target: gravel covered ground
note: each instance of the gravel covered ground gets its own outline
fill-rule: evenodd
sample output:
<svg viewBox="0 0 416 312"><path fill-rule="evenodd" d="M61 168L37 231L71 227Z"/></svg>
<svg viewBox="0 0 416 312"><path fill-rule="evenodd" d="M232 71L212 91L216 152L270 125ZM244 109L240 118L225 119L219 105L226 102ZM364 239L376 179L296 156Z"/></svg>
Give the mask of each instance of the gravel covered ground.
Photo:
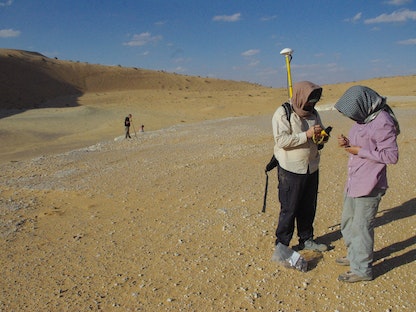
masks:
<svg viewBox="0 0 416 312"><path fill-rule="evenodd" d="M304 273L279 266L271 260L278 213L276 171L270 172L266 214L261 212L265 183L264 168L272 154L271 116L231 118L177 126L162 130L139 133L128 141L121 137L78 150L3 164L0 169L0 237L1 241L0 268L0 311L270 311L415 311L416 260L416 198L415 181L416 109L395 109L403 130L399 138L400 162L388 169L390 188L382 201L376 221L374 281L353 284L341 284L336 278L347 268L335 266L334 259L346 253L339 229L347 155L337 147L334 137L322 151L318 209L315 225L316 240L332 245L330 251L322 253L302 253L309 261L309 271ZM325 111L320 114L325 124L334 126L333 136L347 132L351 123L335 111Z"/></svg>

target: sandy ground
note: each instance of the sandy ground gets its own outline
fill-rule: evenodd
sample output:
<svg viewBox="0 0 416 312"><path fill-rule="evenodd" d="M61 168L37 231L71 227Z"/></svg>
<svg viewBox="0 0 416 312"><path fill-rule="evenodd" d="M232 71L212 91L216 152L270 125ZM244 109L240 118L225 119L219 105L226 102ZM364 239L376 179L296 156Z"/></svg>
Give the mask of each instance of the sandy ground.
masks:
<svg viewBox="0 0 416 312"><path fill-rule="evenodd" d="M276 188L276 171L270 172L268 200L266 213L261 213L265 183L264 167L270 159L272 148L271 115L233 117L182 124L158 130L139 132L130 140L124 140L121 134L113 139L63 153L50 153L24 160L4 162L1 166L0 223L1 242L0 269L0 311L9 311L277 311L415 311L416 228L415 153L415 108L395 108L401 127L399 164L389 167L390 188L383 200L376 220L375 281L353 284L344 284L337 281L337 276L347 268L334 265L335 258L346 254L339 228L343 187L346 174L347 157L332 138L322 152L319 204L315 225L316 240L332 245L331 251L323 253L303 253L309 261L309 271L305 273L281 267L270 260L273 250L274 234L279 210ZM335 111L324 111L320 113L325 124L334 126L334 135L347 132L351 123Z"/></svg>
<svg viewBox="0 0 416 312"><path fill-rule="evenodd" d="M318 209L315 224L316 239L332 247L327 253L301 253L309 260L309 270L305 273L282 267L271 261L278 215L276 170L270 173L266 212L262 213L265 179L264 169L271 157L273 146L271 119L274 110L286 100L287 90L266 88L259 86L140 70L101 66L49 59L36 53L0 49L0 209L0 311L340 311L416 311L415 289L416 231L415 149L416 141L416 76L383 78L360 82L388 96L401 124L402 133L399 137L400 161L388 169L390 188L382 201L376 221L374 281L355 284L342 284L336 278L348 269L334 265L334 259L346 253L339 229L347 157L332 138L322 152ZM327 110L352 83L325 86L319 106L324 124L334 126L333 136L348 132L351 122L335 111ZM123 120L128 113L133 113L133 139L123 140ZM145 124L145 132L139 132L140 124ZM298 244L295 236L291 244Z"/></svg>

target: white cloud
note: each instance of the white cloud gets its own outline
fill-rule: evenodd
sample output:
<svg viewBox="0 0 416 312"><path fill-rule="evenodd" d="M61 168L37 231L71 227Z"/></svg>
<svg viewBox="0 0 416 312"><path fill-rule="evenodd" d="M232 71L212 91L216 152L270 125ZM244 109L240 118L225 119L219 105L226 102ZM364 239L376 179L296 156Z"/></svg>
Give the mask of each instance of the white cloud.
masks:
<svg viewBox="0 0 416 312"><path fill-rule="evenodd" d="M162 26L166 24L168 22L164 21L159 21L154 24L157 26Z"/></svg>
<svg viewBox="0 0 416 312"><path fill-rule="evenodd" d="M360 12L356 14L352 19L353 22L356 22L361 19L362 15L362 13Z"/></svg>
<svg viewBox="0 0 416 312"><path fill-rule="evenodd" d="M240 54L243 56L248 57L253 56L259 53L261 51L257 49L251 49L246 51Z"/></svg>
<svg viewBox="0 0 416 312"><path fill-rule="evenodd" d="M413 39L410 39L399 41L396 43L403 45L416 45L416 38L411 38Z"/></svg>
<svg viewBox="0 0 416 312"><path fill-rule="evenodd" d="M184 68L180 66L179 66L175 68L174 71L175 72L179 73L183 73L186 72L186 68Z"/></svg>
<svg viewBox="0 0 416 312"><path fill-rule="evenodd" d="M267 16L260 18L261 19L259 20L264 22L273 20L277 19L277 15L272 15L274 16Z"/></svg>
<svg viewBox="0 0 416 312"><path fill-rule="evenodd" d="M374 18L368 19L363 22L366 24L382 23L389 22L404 22L408 20L416 20L416 11L413 11L406 9L402 10L394 11L394 12L390 14L382 14Z"/></svg>
<svg viewBox="0 0 416 312"><path fill-rule="evenodd" d="M257 72L256 75L257 76L265 78L269 78L272 77L274 79L280 73L277 69L273 68L266 68Z"/></svg>
<svg viewBox="0 0 416 312"><path fill-rule="evenodd" d="M6 1L0 1L0 7L7 6L8 6L12 5L13 1L14 0L10 0Z"/></svg>
<svg viewBox="0 0 416 312"><path fill-rule="evenodd" d="M162 39L162 36L152 36L151 33L147 32L143 32L145 33L138 34L134 34L131 39L131 40L123 44L123 45L132 46L144 46L151 43L156 43Z"/></svg>
<svg viewBox="0 0 416 312"><path fill-rule="evenodd" d="M328 72L333 73L339 73L344 71L344 68L339 66L337 63L329 63L325 65L322 67L328 71Z"/></svg>
<svg viewBox="0 0 416 312"><path fill-rule="evenodd" d="M21 33L21 32L16 30L10 29L1 29L0 32L0 38L1 38L18 37Z"/></svg>
<svg viewBox="0 0 416 312"><path fill-rule="evenodd" d="M218 15L213 17L213 21L233 22L239 21L241 18L241 13L236 13L232 15Z"/></svg>
<svg viewBox="0 0 416 312"><path fill-rule="evenodd" d="M390 5L394 5L398 6L405 5L412 2L411 0L390 0L385 2Z"/></svg>
<svg viewBox="0 0 416 312"><path fill-rule="evenodd" d="M344 21L349 22L355 23L359 21L361 19L362 15L362 13L360 12L358 13L354 16L355 17L345 19Z"/></svg>

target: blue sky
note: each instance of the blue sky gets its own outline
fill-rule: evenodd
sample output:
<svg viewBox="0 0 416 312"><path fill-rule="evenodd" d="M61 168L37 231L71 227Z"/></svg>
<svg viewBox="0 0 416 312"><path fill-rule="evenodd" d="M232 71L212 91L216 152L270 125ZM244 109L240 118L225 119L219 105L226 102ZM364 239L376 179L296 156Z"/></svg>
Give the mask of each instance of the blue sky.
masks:
<svg viewBox="0 0 416 312"><path fill-rule="evenodd" d="M174 72L187 75L247 81L275 87L286 87L286 75L285 58L278 52L287 47L294 50L291 66L293 82L307 80L320 84L346 82L378 77L416 74L416 0L291 0L123 0L0 0L0 47L33 51L61 59L107 65L116 65Z"/></svg>

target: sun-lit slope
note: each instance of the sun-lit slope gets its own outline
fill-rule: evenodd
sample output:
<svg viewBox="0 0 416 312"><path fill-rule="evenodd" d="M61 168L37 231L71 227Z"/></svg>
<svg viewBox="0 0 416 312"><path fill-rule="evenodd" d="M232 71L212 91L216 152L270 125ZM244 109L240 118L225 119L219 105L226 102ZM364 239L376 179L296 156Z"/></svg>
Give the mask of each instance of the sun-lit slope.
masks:
<svg viewBox="0 0 416 312"><path fill-rule="evenodd" d="M0 49L0 109L27 109L41 106L46 102L58 97L72 95L79 95L90 92L104 92L134 90L144 89L149 90L211 90L243 90L247 88L253 89L260 86L253 84L242 82L226 81L217 79L187 76L159 71L147 70L136 68L126 68L119 66L107 66L48 58L39 53L19 50Z"/></svg>
<svg viewBox="0 0 416 312"><path fill-rule="evenodd" d="M271 89L250 83L182 75L138 68L127 68L119 66L108 66L84 63L74 60L69 61L46 57L39 53L19 50L5 49L0 49L0 109L28 109L47 106L54 107L80 105L76 100L80 95L91 92L136 91L140 90L205 91L256 91ZM375 89L382 95L397 95L416 96L416 75L403 77L387 77L339 84L323 85L324 90L322 99L320 104L331 103L341 96L345 89L355 84L366 85ZM286 99L286 91L282 88L273 91L278 91L278 102ZM72 96L76 99L72 102L65 101L61 102L55 99L62 97Z"/></svg>
<svg viewBox="0 0 416 312"><path fill-rule="evenodd" d="M55 153L86 146L123 135L124 127L124 117L129 113L133 114L136 132L143 123L147 132L185 123L197 123L202 121L233 117L266 115L271 117L278 106L288 99L287 88L269 88L251 83L180 75L172 73L117 66L107 66L52 59L35 52L0 49L0 140L5 148L0 151L0 160L9 160L24 159L50 153ZM377 78L370 80L328 85L323 85L323 96L317 106L324 110L331 107L349 86L356 84L366 85L378 91L381 95L388 96L388 102L393 107L414 107L416 96L416 76ZM323 123L334 125L330 119Z"/></svg>

